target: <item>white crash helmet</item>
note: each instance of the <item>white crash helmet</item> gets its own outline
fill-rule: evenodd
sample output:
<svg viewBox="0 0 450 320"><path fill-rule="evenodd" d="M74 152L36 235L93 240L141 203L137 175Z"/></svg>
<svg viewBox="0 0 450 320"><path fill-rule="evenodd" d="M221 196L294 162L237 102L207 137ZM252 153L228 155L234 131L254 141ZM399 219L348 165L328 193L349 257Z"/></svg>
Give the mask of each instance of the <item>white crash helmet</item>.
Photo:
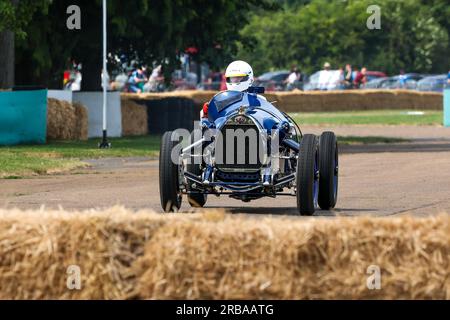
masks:
<svg viewBox="0 0 450 320"><path fill-rule="evenodd" d="M241 91L241 92L245 91L253 84L254 80L254 76L252 68L249 64L243 61L233 61L228 67L225 74L227 89L235 91Z"/></svg>

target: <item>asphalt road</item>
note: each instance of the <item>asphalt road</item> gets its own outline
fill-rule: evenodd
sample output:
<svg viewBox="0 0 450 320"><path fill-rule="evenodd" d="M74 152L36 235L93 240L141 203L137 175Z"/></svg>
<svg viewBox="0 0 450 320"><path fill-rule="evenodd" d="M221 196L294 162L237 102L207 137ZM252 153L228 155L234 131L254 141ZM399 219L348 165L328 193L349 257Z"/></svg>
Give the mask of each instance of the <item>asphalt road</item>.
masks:
<svg viewBox="0 0 450 320"><path fill-rule="evenodd" d="M424 215L450 211L450 141L440 139L431 141L418 141L406 144L377 145L343 147L340 161L340 181L338 207L332 211L318 211L317 216L328 216L343 215L350 216L365 215L384 216L404 214ZM89 161L92 167L67 174L52 176L42 176L17 180L0 180L0 207L28 209L38 209L42 206L53 208L77 209L106 208L117 204L133 209L151 209L160 213L158 178L158 161L141 158L132 159L106 159ZM218 198L213 196L208 199L207 208L223 208L233 214L251 214L256 217L268 214L277 215L296 215L296 201L294 197L285 197L262 199L249 203L245 203L225 197ZM185 200L182 207L182 212L190 212L190 208Z"/></svg>

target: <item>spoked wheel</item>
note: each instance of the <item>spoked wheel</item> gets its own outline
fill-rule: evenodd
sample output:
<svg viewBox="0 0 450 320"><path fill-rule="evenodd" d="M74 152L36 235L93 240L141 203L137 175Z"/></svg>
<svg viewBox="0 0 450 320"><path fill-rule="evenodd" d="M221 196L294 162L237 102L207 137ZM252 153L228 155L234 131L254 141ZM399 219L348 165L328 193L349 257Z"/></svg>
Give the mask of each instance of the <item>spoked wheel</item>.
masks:
<svg viewBox="0 0 450 320"><path fill-rule="evenodd" d="M190 194L188 193L188 201L191 206L195 208L201 208L206 204L207 200L207 194L198 193ZM193 156L196 151L194 147L191 151L190 163L187 164L187 171L192 174L196 175L197 177L201 178L202 172L201 167L200 169L200 164L195 164L196 160ZM192 187L192 182L188 182L187 188L187 192L200 192ZM195 142L195 135L192 131L190 142L189 143L191 144ZM202 148L198 148L198 151L202 153L203 152Z"/></svg>
<svg viewBox="0 0 450 320"><path fill-rule="evenodd" d="M318 140L316 136L308 134L303 137L301 141L299 155L297 165L297 179L296 183L297 189L297 206L300 214L309 216L314 214L316 208L318 203L319 181L319 161Z"/></svg>
<svg viewBox="0 0 450 320"><path fill-rule="evenodd" d="M338 193L338 173L339 166L337 138L333 132L325 132L321 135L319 144L320 164L319 170L320 174L319 183L319 197L318 202L321 209L326 210L330 210L336 206Z"/></svg>
<svg viewBox="0 0 450 320"><path fill-rule="evenodd" d="M179 188L179 164L173 162L171 157L172 151L178 142L172 140L172 132L166 132L162 137L159 162L159 175L160 197L162 207L165 212L172 212L177 211L180 209L182 201L182 195Z"/></svg>

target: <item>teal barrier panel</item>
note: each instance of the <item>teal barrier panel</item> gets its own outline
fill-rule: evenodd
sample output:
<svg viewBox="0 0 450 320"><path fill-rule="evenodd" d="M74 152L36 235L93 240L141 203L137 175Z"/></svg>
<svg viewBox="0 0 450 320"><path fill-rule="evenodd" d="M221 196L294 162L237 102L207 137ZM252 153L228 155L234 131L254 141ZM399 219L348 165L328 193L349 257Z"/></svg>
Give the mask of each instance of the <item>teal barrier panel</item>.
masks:
<svg viewBox="0 0 450 320"><path fill-rule="evenodd" d="M35 91L22 91L0 92L0 145L35 144L43 144L46 142L47 120L47 90L37 90Z"/></svg>
<svg viewBox="0 0 450 320"><path fill-rule="evenodd" d="M446 88L444 91L444 126L446 127L450 127L450 88Z"/></svg>

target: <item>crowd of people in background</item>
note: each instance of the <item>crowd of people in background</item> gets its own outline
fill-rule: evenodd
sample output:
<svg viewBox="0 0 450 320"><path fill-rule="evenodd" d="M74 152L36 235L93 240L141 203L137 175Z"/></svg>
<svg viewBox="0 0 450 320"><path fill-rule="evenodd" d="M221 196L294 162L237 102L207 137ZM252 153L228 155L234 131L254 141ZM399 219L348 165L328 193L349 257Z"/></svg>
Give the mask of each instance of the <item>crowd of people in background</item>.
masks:
<svg viewBox="0 0 450 320"><path fill-rule="evenodd" d="M128 79L127 84L127 91L133 93L154 92L163 91L164 79L163 70L161 65L154 68L148 78L146 67L137 67L131 74Z"/></svg>
<svg viewBox="0 0 450 320"><path fill-rule="evenodd" d="M286 87L288 91L295 89L298 83L303 81L303 75L300 71L297 66L292 66L291 71L291 72L288 77L285 81Z"/></svg>
<svg viewBox="0 0 450 320"><path fill-rule="evenodd" d="M331 65L329 62L325 62L323 68L319 76L319 86L318 84L320 90L328 90L330 83L338 83L338 89L357 89L362 87L368 82L367 69L366 67L363 67L359 70L353 68L351 64L346 64L344 68L339 68L337 73L334 73L331 69ZM336 75L339 78L335 79Z"/></svg>
<svg viewBox="0 0 450 320"><path fill-rule="evenodd" d="M215 69L210 72L206 80L204 85L204 89L209 90L213 90L222 91L226 90L226 84L225 73L217 69Z"/></svg>
<svg viewBox="0 0 450 320"><path fill-rule="evenodd" d="M109 90L114 90L132 93L160 92L165 91L165 79L163 74L163 70L162 66L156 66L150 73L148 68L144 66L137 66L127 72L123 72L116 76L114 80L110 82Z"/></svg>
<svg viewBox="0 0 450 320"><path fill-rule="evenodd" d="M364 86L369 80L367 68L363 67L359 70L353 68L351 64L346 64L344 68L340 68L336 70L333 70L331 64L328 62L324 62L323 69L309 77L302 73L296 65L293 65L290 70L288 75L286 75L286 79L282 81L286 91L291 91L295 89L302 89L304 84L307 82L313 82L315 86L312 90L324 90L337 89L358 89Z"/></svg>
<svg viewBox="0 0 450 320"><path fill-rule="evenodd" d="M325 62L321 70L309 76L299 70L298 65L293 65L289 71L272 72L277 79L281 78L283 80L272 80L258 84L256 79L255 85L260 85L265 86L268 91L275 90L291 91L296 89L305 90L337 90L358 89L365 88L367 83L371 80L376 79L383 81L388 78L384 73L375 71L370 71L364 66L360 69L355 68L351 64L347 64L343 67L333 69L329 62ZM177 82L172 80L171 88L167 88L162 66L158 65L151 70L144 66L139 66L135 63L134 68L123 71L110 82L108 75L109 90L114 90L133 93L158 92L166 91L169 89L186 89L186 83L180 85L180 82L187 82L179 78ZM226 84L224 73L219 69L212 69L205 77L203 81L198 82L197 77L194 73L190 72L192 78L187 89L196 89L220 91L226 90ZM81 73L82 69L81 65L75 61L69 61L70 69L64 73L64 88L68 90L77 91L81 89L82 74ZM400 70L399 75L395 77L397 82L397 88L403 88L407 89L411 74L406 74L404 70ZM444 81L444 86L450 87L450 69L447 75L440 75L441 83ZM185 73L181 72L179 77L183 78ZM269 81L277 83L274 85Z"/></svg>
<svg viewBox="0 0 450 320"><path fill-rule="evenodd" d="M374 88L417 89L421 90L420 80L430 78L429 83L434 82L436 86L432 90L442 90L444 86L450 87L450 70L443 84L442 82L442 75L431 75L412 73L407 73L402 69L397 76L389 77L384 73L379 71L370 71L364 66L360 69L355 68L350 64L346 64L344 68L340 68L333 70L329 62L325 62L322 70L312 75L309 79L308 90L342 90L351 89ZM374 80L378 83L373 82Z"/></svg>
<svg viewBox="0 0 450 320"><path fill-rule="evenodd" d="M309 89L316 90L330 90L334 89L343 90L364 88L371 79L387 77L384 73L375 71L370 71L364 66L359 69L354 67L350 64L346 64L344 67L333 69L329 62L325 62L321 71L317 72L317 78L312 77L308 77L295 65L293 65L283 81L281 81L281 86L287 91L291 91L295 89L303 89L303 85L307 82L311 83L316 81L316 87ZM127 88L128 92L138 93L147 92L159 92L165 90L162 66L158 66L151 71L150 76L147 76L147 69L144 67L137 68L131 73L127 82ZM218 69L213 69L207 76L205 80L201 85L201 89L221 91L226 89L225 74ZM406 88L408 78L404 70L401 70L398 76L399 88ZM449 70L447 82L450 87L450 72Z"/></svg>

